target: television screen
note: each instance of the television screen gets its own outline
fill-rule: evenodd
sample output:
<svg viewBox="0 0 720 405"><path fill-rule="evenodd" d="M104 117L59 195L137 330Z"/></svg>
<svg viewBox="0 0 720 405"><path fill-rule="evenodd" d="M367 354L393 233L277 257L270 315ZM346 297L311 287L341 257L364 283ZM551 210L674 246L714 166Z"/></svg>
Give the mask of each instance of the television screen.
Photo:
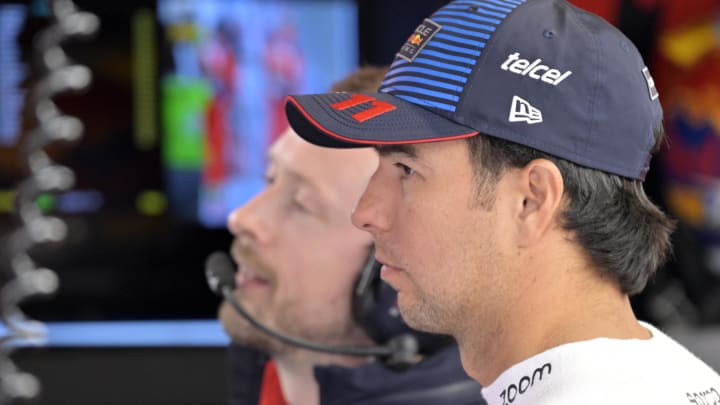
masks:
<svg viewBox="0 0 720 405"><path fill-rule="evenodd" d="M22 307L33 318L49 322L65 321L143 320L215 318L219 298L208 290L203 271L204 258L214 250L228 249L232 237L224 227L226 215L261 188L266 147L285 125L281 107L285 93L322 91L358 66L357 7L353 0L258 1L224 0L133 0L129 2L100 2L77 0L77 8L98 15L101 24L97 34L90 38L73 38L62 44L72 63L86 65L94 75L91 85L82 92L64 92L52 98L61 112L81 120L86 130L78 141L52 143L45 149L53 161L74 171L76 182L68 192L40 196L36 202L46 214L59 217L68 224L68 235L62 242L34 245L31 255L38 265L54 270L60 278L59 293L47 300L28 300ZM14 204L15 188L27 176L20 145L35 125L23 103L45 72L34 67L33 39L52 22L45 1L7 3L0 0L0 151L0 245L18 226ZM0 264L6 268L10 259L0 248Z"/></svg>
<svg viewBox="0 0 720 405"><path fill-rule="evenodd" d="M266 148L287 126L284 110L284 99L287 94L326 91L332 83L357 67L357 13L354 1L332 1L310 0L300 1L188 0L159 0L158 16L166 50L160 82L160 101L163 132L163 158L169 205L181 218L197 220L207 227L221 227L232 209L244 203L262 187Z"/></svg>

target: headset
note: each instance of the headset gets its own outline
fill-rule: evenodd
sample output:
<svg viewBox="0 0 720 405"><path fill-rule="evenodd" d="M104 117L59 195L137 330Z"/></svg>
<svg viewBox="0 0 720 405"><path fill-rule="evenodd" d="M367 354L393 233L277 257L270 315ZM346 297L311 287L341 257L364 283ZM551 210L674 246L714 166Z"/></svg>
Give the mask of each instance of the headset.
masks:
<svg viewBox="0 0 720 405"><path fill-rule="evenodd" d="M451 336L418 331L409 327L402 318L397 303L397 292L380 278L380 271L382 264L375 259L375 251L373 246L369 252L368 256L355 284L352 299L352 310L354 319L365 331L374 342L382 343L387 342L395 337L407 334L413 336L417 341L419 353L425 355L435 352L454 342Z"/></svg>
<svg viewBox="0 0 720 405"><path fill-rule="evenodd" d="M371 249L352 291L352 311L354 319L366 332L377 345L371 346L335 346L317 343L289 335L264 325L245 310L235 298L233 292L235 287L234 278L235 267L227 254L223 252L213 252L206 260L205 271L208 284L211 290L222 297L244 318L254 327L270 336L287 344L315 351L356 356L374 356L391 368L402 368L410 366L416 362L418 354L428 355L449 345L454 341L450 336L417 331L410 328L401 318L397 306L397 294L392 288L381 280L379 275L381 266L374 258L374 249Z"/></svg>

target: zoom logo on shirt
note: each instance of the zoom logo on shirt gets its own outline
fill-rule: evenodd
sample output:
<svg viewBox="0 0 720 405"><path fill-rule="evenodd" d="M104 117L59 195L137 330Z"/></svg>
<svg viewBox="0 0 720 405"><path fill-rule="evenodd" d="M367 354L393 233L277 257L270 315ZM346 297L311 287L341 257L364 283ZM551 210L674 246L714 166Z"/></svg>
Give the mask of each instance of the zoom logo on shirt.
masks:
<svg viewBox="0 0 720 405"><path fill-rule="evenodd" d="M537 382L541 382L547 369L547 375L550 375L552 371L551 363L546 363L534 370L531 376L524 376L519 380L517 384L511 384L499 394L503 405L512 404L517 397L525 393Z"/></svg>
<svg viewBox="0 0 720 405"><path fill-rule="evenodd" d="M720 405L720 392L712 386L710 389L700 392L690 393L686 393L687 398L691 404L696 405Z"/></svg>

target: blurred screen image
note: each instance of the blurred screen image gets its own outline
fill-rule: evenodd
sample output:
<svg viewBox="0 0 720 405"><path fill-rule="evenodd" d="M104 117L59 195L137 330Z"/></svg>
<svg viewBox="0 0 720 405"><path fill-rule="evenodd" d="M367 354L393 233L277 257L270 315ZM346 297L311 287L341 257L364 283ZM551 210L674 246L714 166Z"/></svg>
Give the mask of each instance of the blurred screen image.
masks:
<svg viewBox="0 0 720 405"><path fill-rule="evenodd" d="M324 91L335 81L357 66L358 47L347 44L357 44L357 10L353 1L197 1L161 0L158 4L158 14L168 58L160 78L161 120L163 128L163 157L169 202L180 210L177 214L186 219L194 219L209 227L223 227L229 211L248 200L263 184L266 149L287 125L284 110L284 99L287 94Z"/></svg>

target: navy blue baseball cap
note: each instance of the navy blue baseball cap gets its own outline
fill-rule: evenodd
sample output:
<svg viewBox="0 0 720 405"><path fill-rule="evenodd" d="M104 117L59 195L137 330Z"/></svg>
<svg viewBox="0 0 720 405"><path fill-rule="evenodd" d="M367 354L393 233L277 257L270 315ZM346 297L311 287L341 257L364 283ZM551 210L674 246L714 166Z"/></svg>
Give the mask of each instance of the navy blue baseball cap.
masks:
<svg viewBox="0 0 720 405"><path fill-rule="evenodd" d="M287 96L286 111L290 124L297 133L313 144L332 147L355 147L383 144L405 144L466 138L480 133L518 143L584 166L629 178L644 179L655 142L654 131L662 125L662 110L654 82L637 49L623 34L603 19L561 0L458 0L449 3L421 23L400 49L377 93L337 93Z"/></svg>

